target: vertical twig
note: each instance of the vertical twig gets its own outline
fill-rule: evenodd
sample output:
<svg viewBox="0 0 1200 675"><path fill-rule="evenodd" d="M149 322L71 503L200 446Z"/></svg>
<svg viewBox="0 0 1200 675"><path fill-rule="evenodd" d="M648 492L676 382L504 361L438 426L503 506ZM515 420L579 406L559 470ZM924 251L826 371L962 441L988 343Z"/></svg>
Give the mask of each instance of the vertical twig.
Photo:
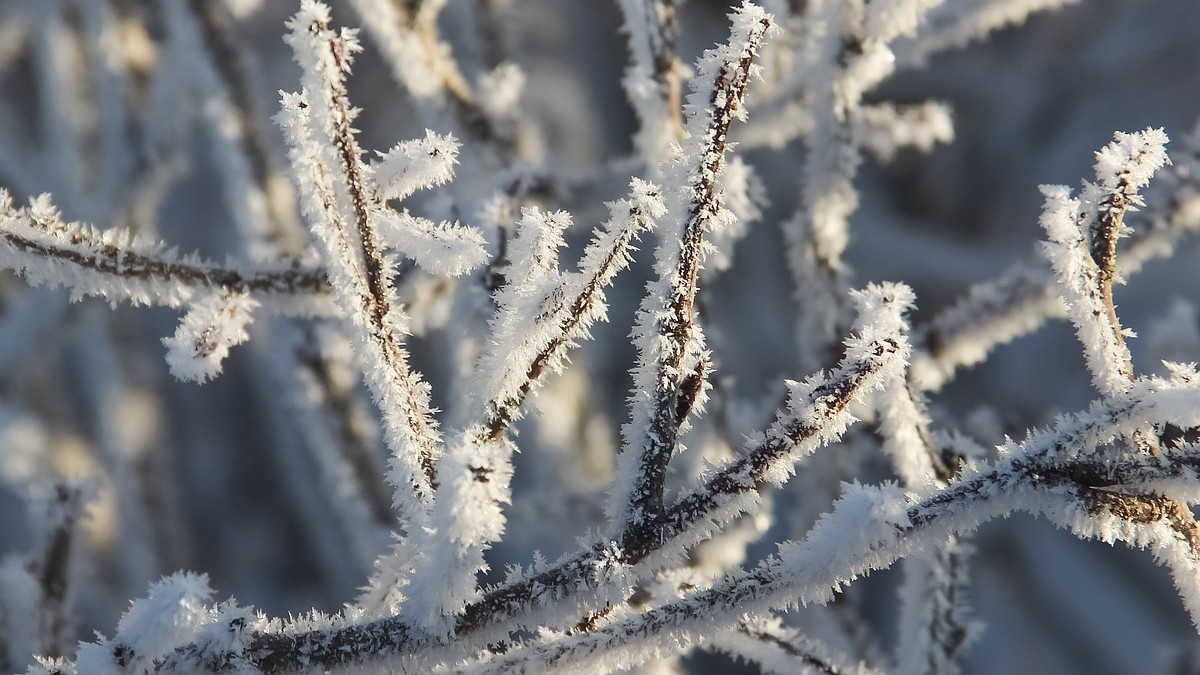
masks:
<svg viewBox="0 0 1200 675"><path fill-rule="evenodd" d="M348 33L336 34L329 27L328 7L305 0L299 13L292 20L289 41L305 71L306 95L285 95L280 123L288 136L295 173L306 195L306 212L323 242L336 297L363 343L367 381L382 410L389 443L395 458L393 465L398 504L411 523L424 521L420 514L431 500L436 481L436 461L440 453L440 438L430 410L428 387L410 368L402 338L406 316L395 300L392 284L393 263L383 255L373 213L374 199L351 122L354 113L346 97L345 80L352 54L360 48Z"/></svg>
<svg viewBox="0 0 1200 675"><path fill-rule="evenodd" d="M623 86L638 118L639 128L634 137L635 149L652 172L669 158L671 144L682 141L684 134L681 105L682 67L677 56L678 30L676 0L622 0L619 4L624 16L623 30L628 34L632 58L623 80Z"/></svg>
<svg viewBox="0 0 1200 675"><path fill-rule="evenodd" d="M638 538L654 527L662 514L667 465L675 450L680 430L693 406L702 400L710 365L695 318L699 272L703 262L706 235L731 217L724 206L721 179L725 163L726 141L731 121L745 117L743 102L748 83L757 71L753 62L773 20L754 6L744 5L734 16L729 45L707 53L701 60L687 112L689 139L679 166L683 184L673 205L675 217L683 219L676 234L665 229L656 264L657 281L649 285L634 329L640 354L634 377L636 390L631 398L632 420L624 429L625 445L618 467L618 479L610 499L609 514L622 539Z"/></svg>

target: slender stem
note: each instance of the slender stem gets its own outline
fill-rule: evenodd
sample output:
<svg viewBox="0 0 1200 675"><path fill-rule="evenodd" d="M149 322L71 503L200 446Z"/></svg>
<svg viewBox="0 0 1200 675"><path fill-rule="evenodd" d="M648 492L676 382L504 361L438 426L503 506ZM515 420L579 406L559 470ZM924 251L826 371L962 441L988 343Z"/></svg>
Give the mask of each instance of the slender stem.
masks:
<svg viewBox="0 0 1200 675"><path fill-rule="evenodd" d="M685 360L694 353L699 331L696 321L696 298L706 234L720 218L723 210L723 193L718 183L724 167L727 140L730 124L739 113L752 72L752 65L771 22L765 15L753 28L738 56L720 64L709 99L710 116L701 138L698 170L691 172L685 191L689 211L683 225L677 261L668 278L659 281L668 285L663 311L653 318L661 352L654 356L651 407L641 447L626 449L639 454L626 509L623 538L632 541L647 536L647 532L656 528L663 513L663 503L668 463L677 446L679 431L703 387L707 373L707 360L701 356L693 366L685 366ZM643 360L651 355L642 353Z"/></svg>

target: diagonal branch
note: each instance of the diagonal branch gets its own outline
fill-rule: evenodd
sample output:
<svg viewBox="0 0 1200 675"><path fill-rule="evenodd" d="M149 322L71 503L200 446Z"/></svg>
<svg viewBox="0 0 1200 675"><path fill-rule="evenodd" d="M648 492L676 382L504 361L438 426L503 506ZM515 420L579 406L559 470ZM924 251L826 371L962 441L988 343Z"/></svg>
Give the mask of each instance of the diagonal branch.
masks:
<svg viewBox="0 0 1200 675"><path fill-rule="evenodd" d="M1096 407L1086 418L1068 419L1057 430L1035 433L1010 457L914 504L900 488L852 486L803 542L786 543L779 552L753 569L675 602L585 633L558 636L508 650L503 654L453 672L518 672L524 669L611 669L634 664L647 653L735 625L747 614L829 601L848 582L955 534L971 531L983 523L1019 510L1043 515L1083 537L1121 538L1135 545L1154 543L1158 557L1163 558L1161 536L1177 538L1172 510L1156 502L1134 508L1117 519L1135 527L1133 520L1145 521L1137 532L1121 532L1112 521L1099 523L1080 505L1094 488L1077 482L1075 475L1090 472L1128 472L1172 490L1194 492L1198 487L1195 468L1200 461L1200 447L1181 448L1166 462L1142 455L1111 462L1098 459L1092 449L1116 429L1142 425L1166 417L1182 424L1196 423L1197 414L1166 402L1178 394L1194 400L1198 392L1193 385L1177 391L1139 392L1146 399ZM1184 600L1191 606L1194 582L1188 585Z"/></svg>
<svg viewBox="0 0 1200 675"><path fill-rule="evenodd" d="M512 422L519 417L524 401L549 372L559 371L569 349L588 336L589 327L604 314L604 288L631 260L629 254L636 236L664 214L663 200L654 186L634 179L630 198L609 204L611 217L585 251L576 273L559 274L553 250L561 243L561 231L570 221L566 213L546 214L534 209L526 209L520 238L514 243L514 264L526 274L509 282L497 294L498 311L491 323L490 347L479 362L473 390L478 392L482 405L477 418L450 447L438 470L439 491L432 529L416 533L419 552L404 612L429 630L446 632L452 618L478 596L476 574L487 568L483 553L502 537L506 526L505 505L511 502L512 452L516 449L506 434Z"/></svg>
<svg viewBox="0 0 1200 675"><path fill-rule="evenodd" d="M448 43L439 37L437 21L446 0L350 0L351 7L359 15L361 23L387 62L393 76L415 100L427 124L432 125L442 120L442 115L447 112L454 116L460 128L473 139L487 143L508 152L513 141L512 134L488 109L481 97L483 93L474 91L462 73ZM493 71L493 75L511 76L515 71L510 65L502 64Z"/></svg>
<svg viewBox="0 0 1200 675"><path fill-rule="evenodd" d="M788 675L797 671L819 675L881 675L881 672L862 663L848 666L845 659L831 656L825 646L776 620L756 619L747 617L739 621L735 629L718 633L712 637L713 644L719 650L757 662L763 672L775 675Z"/></svg>
<svg viewBox="0 0 1200 675"><path fill-rule="evenodd" d="M590 325L605 314L605 287L611 283L616 274L629 264L634 241L641 232L653 228L657 220L663 217L665 208L658 190L654 185L635 179L630 186L630 198L610 204L610 219L585 250L577 273L569 275L544 298L538 299L539 308L534 312L511 311L507 317L498 320L512 324L525 322L530 314L536 315L536 323L551 329L530 335L528 326L517 336L525 347L520 352L501 346L490 349L480 369L496 373L485 390L489 395L484 405L483 440L494 440L502 436L517 417L526 398L547 373L556 371L561 367L567 352L578 340L587 338Z"/></svg>
<svg viewBox="0 0 1200 675"><path fill-rule="evenodd" d="M1148 130L1137 134L1117 134L1116 141L1097 153L1097 184L1088 184L1086 192L1101 193L1098 203L1089 206L1087 229L1090 256L1095 266L1095 294L1104 308L1107 321L1106 329L1111 332L1115 351L1110 357L1117 363L1120 375L1127 381L1133 381L1134 373L1131 358L1117 314L1113 298L1113 285L1118 280L1117 267L1117 242L1125 233L1124 216L1127 211L1143 204L1138 191L1147 184L1151 175L1168 160L1163 147L1168 140L1162 130ZM1095 200L1096 195L1084 195Z"/></svg>
<svg viewBox="0 0 1200 675"><path fill-rule="evenodd" d="M1095 171L1097 183L1085 182L1081 200L1070 199L1067 188L1043 186L1046 202L1041 222L1049 236L1044 251L1056 273L1058 284L1085 354L1095 387L1106 396L1121 393L1136 380L1131 357L1113 300L1112 287L1117 275L1116 256L1118 238L1124 234L1123 218L1126 210L1142 204L1138 191L1147 185L1152 175L1168 161L1164 146L1169 141L1162 130L1148 129L1136 134L1117 133L1113 142L1096 153ZM1134 436L1134 442L1144 451L1154 453L1158 447L1158 439L1151 430L1143 430Z"/></svg>

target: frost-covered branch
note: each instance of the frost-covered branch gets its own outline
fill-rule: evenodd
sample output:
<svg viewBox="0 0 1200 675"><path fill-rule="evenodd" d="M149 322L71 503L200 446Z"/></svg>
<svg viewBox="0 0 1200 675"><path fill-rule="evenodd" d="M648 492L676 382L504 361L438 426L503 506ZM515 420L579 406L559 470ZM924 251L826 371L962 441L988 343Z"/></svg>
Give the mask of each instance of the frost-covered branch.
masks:
<svg viewBox="0 0 1200 675"><path fill-rule="evenodd" d="M947 541L938 543L932 551L917 553L904 561L905 582L900 591L901 608L899 626L900 636L897 641L897 660L895 672L908 675L926 674L953 675L963 672L963 660L969 647L977 640L982 630L980 622L973 620L968 607L968 568L973 548L965 535L952 535Z"/></svg>
<svg viewBox="0 0 1200 675"><path fill-rule="evenodd" d="M639 122L639 129L634 138L635 149L652 170L669 158L671 145L682 141L684 133L681 106L682 68L677 55L678 32L676 0L621 0L620 5L624 19L623 30L628 36L632 58L622 82Z"/></svg>
<svg viewBox="0 0 1200 675"><path fill-rule="evenodd" d="M1078 3L1082 0L972 0L965 2L947 3L931 14L928 27L914 38L899 45L897 59L900 66L911 67L925 64L931 56L946 50L963 47L970 43L984 38L992 33L1007 27L1024 23L1029 17L1038 13L1056 10L1066 6Z"/></svg>
<svg viewBox="0 0 1200 675"><path fill-rule="evenodd" d="M995 347L1035 330L1049 319L1067 317L1066 307L1059 296L1057 282L1048 266L1020 262L995 279L972 286L962 298L916 331L923 336L923 348L914 355L910 378L923 391L936 391L952 378L957 370L983 361ZM1151 260L1171 255L1180 241L1200 227L1200 210L1192 172L1178 176L1172 174L1174 187L1167 206L1150 206L1143 213L1142 225L1127 236L1116 257L1116 278L1127 278L1140 271Z"/></svg>
<svg viewBox="0 0 1200 675"><path fill-rule="evenodd" d="M869 152L881 162L887 163L902 149L911 148L921 152L929 152L938 144L950 143L954 137L950 108L946 104L937 102L926 102L913 105L897 105L886 103L862 106L852 120L853 133L864 150Z"/></svg>
<svg viewBox="0 0 1200 675"><path fill-rule="evenodd" d="M442 632L467 603L479 597L474 576L486 568L483 553L502 537L506 521L502 508L511 501L511 455L514 449L507 433L529 395L548 374L560 371L568 351L579 340L589 337L589 327L605 314L604 289L629 262L634 239L664 215L663 199L653 185L634 179L630 198L609 204L610 217L587 248L576 272L564 273L558 269L557 252L570 217L564 213L547 213L527 208L509 254L514 268L525 271L524 276L511 280L497 293L497 311L492 323L491 345L479 362L476 390L481 409L477 420L454 441L439 468L438 481L443 487L438 493L432 530L418 535L420 556L410 586L413 597L404 610L428 627Z"/></svg>
<svg viewBox="0 0 1200 675"><path fill-rule="evenodd" d="M517 672L529 668L550 670L588 668L603 671L626 667L679 640L697 639L714 628L733 627L743 614L827 602L849 581L955 534L972 531L985 522L1018 510L1044 515L1056 523L1067 524L1081 536L1153 545L1158 555L1175 567L1180 561L1158 537L1163 532L1177 534L1168 509L1119 515L1103 521L1092 521L1096 514L1079 505L1107 477L1138 475L1137 484L1154 484L1168 492L1194 493L1199 486L1193 468L1198 459L1194 446L1178 450L1167 462L1137 458L1115 463L1093 461L1096 446L1155 422L1191 426L1200 421L1198 411L1189 408L1200 394L1194 384L1176 384L1155 380L1135 385L1130 397L1099 404L1080 416L1063 419L1054 430L1034 433L997 464L978 468L942 491L914 504L899 488L849 486L846 493L803 541L790 543L750 572L730 577L716 585L659 608L577 635L564 635L515 649L487 661L486 672ZM1190 584L1180 589L1194 617L1197 595ZM1091 485L1079 483L1077 476L1093 479Z"/></svg>
<svg viewBox="0 0 1200 675"><path fill-rule="evenodd" d="M877 397L880 430L883 436L883 450L891 460L895 473L907 487L923 493L952 479L957 471L957 467L950 466L935 442L923 394L908 383L907 378L902 378L886 386Z"/></svg>
<svg viewBox="0 0 1200 675"><path fill-rule="evenodd" d="M980 631L978 623L971 620L967 608L967 578L972 546L954 535L930 550L920 551L904 561L904 581L898 591L900 606L896 652L896 671L908 675L930 674L958 675L967 648ZM902 376L877 394L880 430L883 435L883 446L904 486L918 495L925 496L948 485L957 476L963 457L943 452L934 437L924 395Z"/></svg>
<svg viewBox="0 0 1200 675"><path fill-rule="evenodd" d="M1200 143L1187 144L1163 177L1165 131L1123 135L1098 155L1094 184L1049 193L1050 265L1034 256L937 312L995 253L983 250L1031 171L1057 173L1094 118L1071 113L1101 92L1065 51L1055 65L1079 84L1044 92L1023 70L986 71L1033 48L1019 31L956 62L928 56L1073 0L768 0L734 3L731 31L690 70L682 63L726 11L707 2L623 0L617 5L476 0L350 0L344 10L378 54L359 59L359 32L332 23L339 8L295 0L281 53L264 0L0 0L0 254L0 340L0 512L0 602L0 670L38 675L360 672L694 672L713 650L750 662L750 671L960 675L994 604L968 605L970 578L1007 577L1014 608L1037 610L1005 561L1023 556L1023 519L1004 527L1001 556L984 522L1028 511L1077 536L1143 548L1171 574L1189 614L1200 614L1200 374L1200 321L1186 297L1197 280L1185 261L1164 263L1121 296L1131 319L1168 291L1142 350L1126 344L1112 285L1175 250L1200 226ZM1163 29L1150 3L1111 20L1088 3L1039 28L1108 43L1102 77L1118 83L1159 53L1195 55L1183 28ZM1083 385L1061 340L1023 341L939 396L956 371L1051 318L1072 319L1100 398L1080 413L1049 419ZM1133 645L1057 646L1052 631L1033 630L1028 654L1088 655L1124 670L1145 665ZM1142 584L1137 592L1154 636L1195 636ZM1117 598L1117 576L1089 574L1095 547L1073 548L1061 561L1099 584L1090 597ZM293 71L301 65L271 128L259 80ZM1189 102L1187 91L1142 78L1145 100ZM856 280L902 277L926 297L927 324L909 329L915 294L904 284ZM88 505L31 488L76 484L97 487ZM120 305L174 308L179 327L162 331L163 314ZM635 246L653 237L654 263L634 264ZM885 83L896 70L921 65L930 71ZM864 587L856 578L905 562ZM1001 145L979 135L1004 130Z"/></svg>
<svg viewBox="0 0 1200 675"><path fill-rule="evenodd" d="M448 111L455 116L461 129L477 140L505 145L512 143L511 120L523 81L522 73L513 64L503 63L481 77L474 88L467 80L453 55L449 44L438 35L438 18L446 4L445 0L427 0L416 2L405 0L351 0L350 4L360 18L362 24L385 58L394 77L421 106L427 124L434 124L441 112Z"/></svg>
<svg viewBox="0 0 1200 675"><path fill-rule="evenodd" d="M483 425L489 438L501 435L516 417L525 399L544 374L556 372L562 367L566 353L578 340L586 338L591 324L606 315L604 289L630 261L635 239L665 215L665 208L658 187L636 179L631 182L629 198L609 204L610 217L586 249L575 273L563 274L551 269L545 276L533 273L523 280L505 285L497 300L499 307L493 326L497 344L483 359L479 370L489 378L484 399L485 421ZM536 271L540 255L531 249L528 269ZM530 314L535 316L535 326L523 325ZM522 231L522 237L535 238L536 233Z"/></svg>
<svg viewBox="0 0 1200 675"><path fill-rule="evenodd" d="M658 279L648 287L633 333L640 353L631 400L631 420L623 431L626 446L619 462L617 481L610 498L609 516L623 536L638 536L644 529L656 527L662 511L667 465L676 448L678 435L693 407L703 402L709 362L695 317L698 283L709 233L727 224L732 216L725 206L721 181L725 166L726 140L731 122L746 116L743 104L746 88L757 71L753 61L771 25L771 17L755 6L745 5L732 16L733 26L728 44L708 52L700 59L687 104L687 142L673 169L679 173L668 208L677 225L663 229L655 269Z"/></svg>
<svg viewBox="0 0 1200 675"><path fill-rule="evenodd" d="M247 266L241 269L207 262L194 255L180 255L163 244L139 237L123 229L98 230L85 224L65 222L46 194L33 199L28 207L14 208L8 194L0 191L0 266L16 271L33 284L66 287L76 299L86 296L103 297L113 304L120 302L142 305L186 306L195 298L216 291L250 294L258 298L268 311L305 316L328 316L334 311L329 298L329 283L322 270L295 264Z"/></svg>
<svg viewBox="0 0 1200 675"><path fill-rule="evenodd" d="M798 672L820 675L879 675L879 671L862 664L846 665L846 661L829 655L828 648L796 631L781 624L778 620L756 619L743 619L734 630L720 632L712 636L711 641L714 647L736 657L757 663L765 673L776 675L787 675Z"/></svg>
<svg viewBox="0 0 1200 675"><path fill-rule="evenodd" d="M1096 154L1096 183L1086 182L1080 199L1072 199L1064 186L1046 186L1042 188L1047 202L1040 222L1050 238L1044 250L1054 269L1097 387L1102 393L1110 395L1126 389L1134 378L1131 357L1113 304L1112 285L1117 279L1116 257L1117 239L1125 233L1123 220L1126 210L1142 205L1138 190L1148 184L1151 176L1168 161L1165 151L1166 135L1160 130L1149 130L1134 134L1118 133L1114 142Z"/></svg>
<svg viewBox="0 0 1200 675"><path fill-rule="evenodd" d="M360 336L366 379L381 409L394 455L391 469L397 504L407 516L415 519L431 498L436 479L436 460L441 455L440 437L431 414L428 387L410 368L402 338L407 318L396 300L392 280L396 273L394 259L384 255L378 222L392 215L380 201L385 193L375 189L371 167L364 162L351 125L356 112L346 98L345 80L353 54L360 49L353 32L330 30L328 6L305 0L299 13L291 20L288 41L304 71L304 93L285 95L279 121L289 143L294 173L305 197L305 212L321 240L336 298L349 320L350 328ZM446 176L433 164L436 173L417 185L441 182ZM433 267L460 268L457 262L437 264Z"/></svg>
<svg viewBox="0 0 1200 675"><path fill-rule="evenodd" d="M621 601L627 595L632 573L644 574L678 560L683 551L706 538L725 523L754 506L760 484L784 482L794 470L794 464L839 436L853 420L847 407L900 372L908 352L901 315L912 295L905 287L885 286L865 290L858 300L864 311L862 334L848 340L846 360L827 377L792 384L789 405L766 432L751 438L740 457L724 466L695 491L678 499L664 514L656 530L643 532L640 538L627 537L623 547L601 540L546 570L487 591L479 599L466 605L452 628L458 644L452 653L461 653L469 643L481 645L503 637L509 625L536 626L539 616L554 610L566 598L575 598L572 617ZM326 667L394 656L420 649L437 649L435 639L415 633L403 617L390 617L371 622L289 633L267 632L252 636L246 650L255 667L266 673L285 672L303 662ZM159 672L176 672L208 668L219 655L206 653L202 645L189 645L165 662Z"/></svg>
<svg viewBox="0 0 1200 675"><path fill-rule="evenodd" d="M899 0L879 2L821 0L807 5L805 17L822 28L816 32L806 64L805 90L810 100L812 126L803 138L808 151L802 173L799 205L783 228L799 311L798 338L803 368L819 368L845 319L844 294L849 285L843 255L849 240L849 218L859 206L854 183L861 161L861 149L872 146L884 156L895 150L892 140L879 134L860 135L887 120L893 128L891 136L904 136L900 128L908 125L910 137L916 130L892 109L862 107L862 96L894 72L894 57L889 44L899 36L913 34L925 13L942 0ZM946 134L944 130L919 132L933 140ZM946 125L945 115L933 114L939 128Z"/></svg>

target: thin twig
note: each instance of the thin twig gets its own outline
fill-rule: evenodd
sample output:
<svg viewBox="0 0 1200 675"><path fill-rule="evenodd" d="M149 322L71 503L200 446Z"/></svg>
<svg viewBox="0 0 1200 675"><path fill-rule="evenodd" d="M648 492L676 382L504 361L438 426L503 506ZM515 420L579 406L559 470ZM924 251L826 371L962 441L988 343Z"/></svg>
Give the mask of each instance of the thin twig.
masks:
<svg viewBox="0 0 1200 675"><path fill-rule="evenodd" d="M665 258L666 265L659 271L665 297L659 298L653 286L643 307L641 320L654 323L638 328L647 333L638 365L650 375L644 383L651 400L644 429L633 429L632 446L626 448L637 460L627 464L631 469L627 495L616 496L621 503L623 538L632 541L643 537L657 526L662 513L668 462L676 449L678 434L707 379L707 360L697 352L700 331L694 320L699 274L704 254L705 237L723 217L723 194L718 182L724 168L727 136L731 122L742 114L741 109L759 47L772 24L768 16L763 13L741 38L740 53L724 55L716 70L708 100L709 108L696 120L706 125L700 130L695 158L700 165L691 171L684 191L686 214L678 245L671 241L663 245L679 246L677 258ZM643 423L635 414L635 424Z"/></svg>

